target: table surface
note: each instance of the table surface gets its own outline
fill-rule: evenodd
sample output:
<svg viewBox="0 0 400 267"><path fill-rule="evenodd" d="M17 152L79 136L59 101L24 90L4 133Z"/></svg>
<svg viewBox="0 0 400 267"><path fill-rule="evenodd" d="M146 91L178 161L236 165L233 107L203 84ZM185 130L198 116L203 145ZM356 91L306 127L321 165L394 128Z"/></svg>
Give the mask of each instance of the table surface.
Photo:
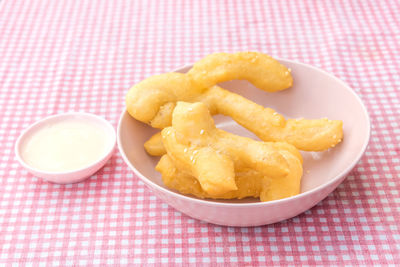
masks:
<svg viewBox="0 0 400 267"><path fill-rule="evenodd" d="M400 63L400 1L226 1L17 1L0 2L0 264L47 265L53 266L106 264L167 265L301 265L394 265L400 263L400 162L399 157ZM127 167L117 150L104 168L84 182L66 186L47 183L29 174L17 162L14 155L14 143L21 131L36 120L52 114L70 111L87 111L103 116L115 126L124 107L124 96L131 85L150 75L165 72L217 51L233 52L246 50L262 51L273 56L308 63L326 70L348 83L362 99L369 112L372 124L370 144L364 156L344 182L322 202L301 215L273 225L244 228L223 227L195 220L173 209L156 197Z"/></svg>

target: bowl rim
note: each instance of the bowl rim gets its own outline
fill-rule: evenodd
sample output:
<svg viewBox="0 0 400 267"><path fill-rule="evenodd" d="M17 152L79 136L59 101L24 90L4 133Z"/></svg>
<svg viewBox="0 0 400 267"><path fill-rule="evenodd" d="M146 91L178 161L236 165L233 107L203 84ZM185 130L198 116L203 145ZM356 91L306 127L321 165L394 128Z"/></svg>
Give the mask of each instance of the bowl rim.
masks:
<svg viewBox="0 0 400 267"><path fill-rule="evenodd" d="M117 139L116 131L112 124L104 118L98 115L90 113L84 112L66 112L52 115L42 118L25 128L21 133L16 140L14 147L14 151L16 156L17 161L26 169L31 171L37 174L41 174L45 176L62 175L72 175L95 167L102 163L103 160L107 158L110 154L114 150ZM73 116L84 117L89 119L91 121L96 121L101 123L101 125L108 129L110 133L109 140L111 141L109 147L104 154L102 154L100 158L94 162L86 166L81 168L68 171L63 171L59 172L55 171L47 171L36 168L26 163L22 156L20 152L21 143L24 137L37 127L41 127L41 124L45 124L52 120L63 117L71 117ZM44 179L49 180L48 177Z"/></svg>
<svg viewBox="0 0 400 267"><path fill-rule="evenodd" d="M277 58L278 62L284 63L296 64L302 67L309 68L319 73L331 77L353 95L361 107L367 126L367 134L363 145L357 155L349 165L338 174L332 178L329 182L320 185L312 189L293 196L281 199L264 202L240 203L231 203L211 201L210 200L193 197L178 193L163 187L153 182L136 169L128 159L122 147L121 134L121 124L123 119L126 115L130 116L126 108L123 109L118 122L117 131L117 143L120 154L125 162L143 182L163 192L163 193L171 195L185 201L191 201L202 205L213 206L223 206L228 207L230 206L247 208L261 206L268 206L293 201L309 196L317 192L328 188L350 172L360 160L369 144L371 129L370 118L367 109L359 96L345 82L324 70L323 70L311 65L291 60ZM179 72L192 66L188 64L178 68L174 69L173 72ZM332 191L337 188L335 187Z"/></svg>

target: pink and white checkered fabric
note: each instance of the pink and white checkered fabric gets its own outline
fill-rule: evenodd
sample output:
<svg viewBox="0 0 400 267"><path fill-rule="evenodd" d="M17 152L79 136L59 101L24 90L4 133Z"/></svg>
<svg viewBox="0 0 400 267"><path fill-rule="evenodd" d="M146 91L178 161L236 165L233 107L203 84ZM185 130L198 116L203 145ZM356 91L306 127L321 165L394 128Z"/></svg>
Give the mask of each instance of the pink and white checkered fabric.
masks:
<svg viewBox="0 0 400 267"><path fill-rule="evenodd" d="M400 4L398 0L376 1L168 1L18 1L4 0L0 5L0 265L52 266L122 264L147 266L158 265L282 265L286 266L313 265L397 265L400 261L400 146L400 67ZM367 105L372 121L372 134L370 144L365 155L343 184L318 205L301 215L283 222L262 227L246 228L221 227L192 219L171 208L154 196L125 165L117 151L104 169L83 183L63 186L47 183L27 173L15 160L13 148L17 136L28 125L47 115L69 111L87 111L103 116L115 125L124 106L124 96L131 85L150 75L167 71L217 51L237 51L258 50L279 57L301 61L323 68L347 82Z"/></svg>

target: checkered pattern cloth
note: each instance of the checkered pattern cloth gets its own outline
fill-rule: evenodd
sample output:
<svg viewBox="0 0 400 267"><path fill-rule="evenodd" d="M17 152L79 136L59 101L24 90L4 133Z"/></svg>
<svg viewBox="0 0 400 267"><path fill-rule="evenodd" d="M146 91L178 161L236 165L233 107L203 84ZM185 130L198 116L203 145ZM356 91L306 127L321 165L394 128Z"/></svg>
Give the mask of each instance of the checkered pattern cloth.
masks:
<svg viewBox="0 0 400 267"><path fill-rule="evenodd" d="M310 265L333 266L398 265L400 261L400 146L400 73L400 4L398 0L375 1L242 1L238 0L178 1L98 1L2 0L0 7L0 265L52 266L123 265L151 266L156 265L247 266L278 265L289 266ZM51 184L29 174L17 162L13 151L16 138L22 130L35 121L48 115L70 111L85 111L103 116L115 126L124 107L124 96L131 85L151 75L167 71L199 59L207 54L219 51L231 52L245 50L261 51L273 56L304 62L324 69L348 83L364 102L371 116L372 132L370 144L363 158L340 186L317 206L294 218L271 225L249 228L222 227L193 219L173 209L156 197L128 168L117 151L103 169L82 183L66 185Z"/></svg>

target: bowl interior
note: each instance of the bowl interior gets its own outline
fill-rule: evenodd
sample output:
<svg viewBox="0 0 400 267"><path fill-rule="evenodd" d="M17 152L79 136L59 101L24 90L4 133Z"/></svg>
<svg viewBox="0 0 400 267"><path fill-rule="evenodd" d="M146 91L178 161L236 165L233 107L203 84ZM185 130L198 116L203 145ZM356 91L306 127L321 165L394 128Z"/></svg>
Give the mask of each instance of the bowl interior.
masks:
<svg viewBox="0 0 400 267"><path fill-rule="evenodd" d="M330 119L342 120L344 129L344 140L334 148L324 152L302 152L304 159L304 172L301 187L301 193L306 192L338 179L352 168L360 158L364 151L369 139L369 118L364 106L352 89L338 79L327 73L310 66L290 61L281 60L281 62L292 70L294 84L292 88L277 93L268 93L256 88L246 81L233 81L222 83L222 87L245 97L261 105L273 108L287 118L298 118L302 117L311 119L326 117ZM158 131L132 118L128 113L124 112L121 117L118 134L120 152L124 154L129 164L145 182L153 183L165 188L160 175L154 168L160 158L150 156L144 151L143 144L150 136ZM217 127L233 133L258 139L255 135L240 126L228 117L218 115L214 117ZM224 200L216 202L241 203L255 202L254 199L245 199L241 200ZM185 67L177 71L186 72L190 67Z"/></svg>

